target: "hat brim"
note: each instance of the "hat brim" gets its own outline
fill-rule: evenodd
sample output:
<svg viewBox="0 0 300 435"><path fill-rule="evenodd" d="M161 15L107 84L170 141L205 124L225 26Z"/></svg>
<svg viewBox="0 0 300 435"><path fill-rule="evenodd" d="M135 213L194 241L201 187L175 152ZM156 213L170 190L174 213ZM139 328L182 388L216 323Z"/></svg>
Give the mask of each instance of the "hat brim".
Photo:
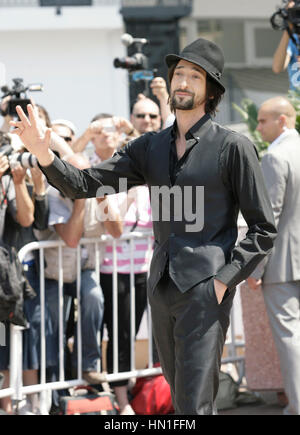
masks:
<svg viewBox="0 0 300 435"><path fill-rule="evenodd" d="M216 82L223 92L224 93L225 92L225 88L219 80L213 75L210 72L207 65L205 65L205 62L197 62L188 58L174 54L170 54L165 57L165 60L168 67L169 68L176 63L177 63L181 60L184 60L195 64L199 66L204 70L205 70L208 75Z"/></svg>

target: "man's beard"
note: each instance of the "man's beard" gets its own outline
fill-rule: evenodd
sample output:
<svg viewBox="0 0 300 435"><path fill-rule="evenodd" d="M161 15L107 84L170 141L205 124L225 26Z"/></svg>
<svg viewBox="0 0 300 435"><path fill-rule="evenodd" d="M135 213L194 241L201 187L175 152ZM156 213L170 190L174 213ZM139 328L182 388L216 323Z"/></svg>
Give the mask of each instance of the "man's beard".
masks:
<svg viewBox="0 0 300 435"><path fill-rule="evenodd" d="M174 91L171 96L170 101L170 107L172 112L174 112L177 110L192 110L202 104L202 101L200 102L195 101L195 94L191 93L189 93L189 98L185 97L180 97L176 95L176 91Z"/></svg>

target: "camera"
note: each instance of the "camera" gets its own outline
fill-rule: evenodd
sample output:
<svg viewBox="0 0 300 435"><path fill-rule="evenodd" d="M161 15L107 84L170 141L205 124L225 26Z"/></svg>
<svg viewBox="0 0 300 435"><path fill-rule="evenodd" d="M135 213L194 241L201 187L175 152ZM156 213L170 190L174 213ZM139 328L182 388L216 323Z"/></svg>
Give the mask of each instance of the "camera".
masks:
<svg viewBox="0 0 300 435"><path fill-rule="evenodd" d="M11 98L8 102L7 108L5 111L1 110L2 117L8 115L12 117L17 117L16 106L20 105L25 113L27 114L27 105L31 103L30 99L28 99L27 94L28 91L32 92L33 91L43 91L43 84L32 84L25 86L23 84L23 79L19 78L15 78L11 81L13 81L13 85L10 89L8 86L2 86L1 90L4 94L2 95L2 99L8 96L11 96Z"/></svg>
<svg viewBox="0 0 300 435"><path fill-rule="evenodd" d="M9 163L11 168L14 168L17 164L21 164L22 168L28 169L29 168L34 168L38 167L38 164L36 156L28 152L24 152L20 153L14 153L9 156Z"/></svg>
<svg viewBox="0 0 300 435"><path fill-rule="evenodd" d="M0 132L0 155L8 157L10 168L14 168L18 163L25 169L38 167L37 158L32 154L28 152L16 152L11 145L11 140L9 136L5 133ZM6 173L10 172L9 168Z"/></svg>
<svg viewBox="0 0 300 435"><path fill-rule="evenodd" d="M127 47L134 45L136 52L132 56L128 56L121 58L114 58L113 64L115 68L120 68L127 69L130 74L133 81L151 81L155 76L155 70L149 70L148 62L148 58L143 52L143 46L149 43L148 39L142 38L134 38L129 34L125 33L121 38L122 43Z"/></svg>
<svg viewBox="0 0 300 435"><path fill-rule="evenodd" d="M278 30L287 30L291 37L291 33L295 33L300 35L300 0L294 0L294 6L290 7L291 8L286 8L290 0L283 0L283 7L278 9L271 17L270 20L273 29ZM290 29L289 24L293 25L292 26L292 30Z"/></svg>

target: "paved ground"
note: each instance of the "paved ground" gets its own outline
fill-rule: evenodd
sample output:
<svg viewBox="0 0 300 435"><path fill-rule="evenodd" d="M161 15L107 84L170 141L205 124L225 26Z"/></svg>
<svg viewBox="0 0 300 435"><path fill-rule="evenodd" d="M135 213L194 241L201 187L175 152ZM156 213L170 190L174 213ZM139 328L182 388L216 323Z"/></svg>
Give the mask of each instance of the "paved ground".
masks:
<svg viewBox="0 0 300 435"><path fill-rule="evenodd" d="M277 396L275 392L259 392L258 395L261 400L261 403L256 403L245 405L239 406L235 408L221 411L219 411L219 415L282 415L283 406L278 403Z"/></svg>

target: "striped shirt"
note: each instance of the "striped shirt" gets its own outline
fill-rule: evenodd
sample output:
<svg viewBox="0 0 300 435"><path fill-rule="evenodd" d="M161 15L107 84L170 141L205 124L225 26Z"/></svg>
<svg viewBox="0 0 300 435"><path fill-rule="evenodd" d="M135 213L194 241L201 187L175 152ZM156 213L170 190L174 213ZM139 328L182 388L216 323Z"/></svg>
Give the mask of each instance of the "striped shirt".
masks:
<svg viewBox="0 0 300 435"><path fill-rule="evenodd" d="M139 186L130 190L127 196L125 192L110 196L116 203L115 205L121 210L127 198L129 206L123 221L123 235L129 234L131 231L149 233L152 229L151 210L149 192L147 186ZM117 258L117 272L123 274L130 274L131 264L131 252L133 259L133 267L134 273L143 273L148 271L152 254L153 236L149 237L134 239L132 244L129 240L118 240L116 244ZM106 244L105 257L100 268L101 273L111 274L113 271L113 244Z"/></svg>

